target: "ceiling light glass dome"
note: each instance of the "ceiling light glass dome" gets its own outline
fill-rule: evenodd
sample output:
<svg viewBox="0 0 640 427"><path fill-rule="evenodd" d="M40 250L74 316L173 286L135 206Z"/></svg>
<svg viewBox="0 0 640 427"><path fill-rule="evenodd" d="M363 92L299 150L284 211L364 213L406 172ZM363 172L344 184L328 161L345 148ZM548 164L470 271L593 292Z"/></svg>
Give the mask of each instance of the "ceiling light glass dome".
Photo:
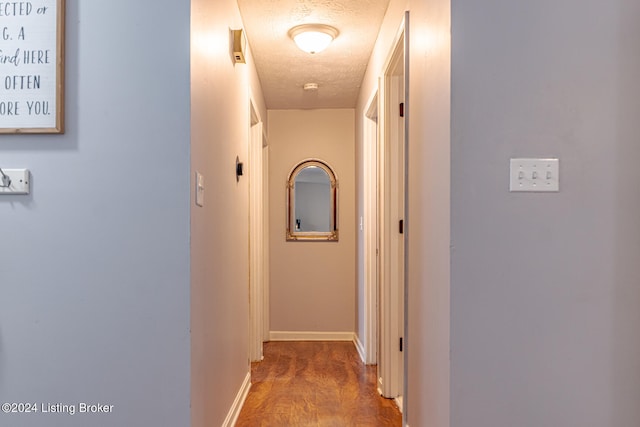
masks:
<svg viewBox="0 0 640 427"><path fill-rule="evenodd" d="M292 28L289 32L290 36L301 50L313 54L320 52L326 49L338 34L338 30L331 26L319 24L305 24Z"/></svg>

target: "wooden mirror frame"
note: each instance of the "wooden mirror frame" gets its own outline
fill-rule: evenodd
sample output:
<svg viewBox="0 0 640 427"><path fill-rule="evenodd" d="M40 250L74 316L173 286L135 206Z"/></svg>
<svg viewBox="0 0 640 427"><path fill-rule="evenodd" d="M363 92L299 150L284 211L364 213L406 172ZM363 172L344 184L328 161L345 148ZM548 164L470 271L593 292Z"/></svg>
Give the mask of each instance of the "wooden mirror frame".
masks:
<svg viewBox="0 0 640 427"><path fill-rule="evenodd" d="M297 164L290 172L287 180L286 215L286 241L338 241L338 181L336 175L330 166L324 161L317 159L306 159ZM324 170L329 178L331 188L330 201L330 214L329 231L297 231L295 227L295 182L296 178L301 171L310 166L318 167Z"/></svg>

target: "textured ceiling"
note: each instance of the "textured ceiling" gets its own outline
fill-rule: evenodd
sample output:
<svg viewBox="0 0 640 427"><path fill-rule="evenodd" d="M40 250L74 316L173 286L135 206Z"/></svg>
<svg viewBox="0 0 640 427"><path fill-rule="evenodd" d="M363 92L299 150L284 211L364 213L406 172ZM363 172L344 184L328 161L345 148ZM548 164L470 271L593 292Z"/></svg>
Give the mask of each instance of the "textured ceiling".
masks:
<svg viewBox="0 0 640 427"><path fill-rule="evenodd" d="M358 91L389 0L238 0L248 41L252 51L268 109L355 108ZM339 35L325 51L313 55L300 51L287 34L292 27L305 23L328 24L338 29ZM318 91L303 91L304 83L318 83Z"/></svg>

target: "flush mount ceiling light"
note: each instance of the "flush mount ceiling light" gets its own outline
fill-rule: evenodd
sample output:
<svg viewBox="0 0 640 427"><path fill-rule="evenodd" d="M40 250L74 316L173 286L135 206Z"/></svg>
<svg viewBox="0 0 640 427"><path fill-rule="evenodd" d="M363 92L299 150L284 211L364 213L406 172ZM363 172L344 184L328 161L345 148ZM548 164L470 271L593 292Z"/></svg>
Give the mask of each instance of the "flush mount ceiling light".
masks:
<svg viewBox="0 0 640 427"><path fill-rule="evenodd" d="M337 29L328 25L318 24L304 24L292 28L289 32L289 36L293 39L299 48L304 51L313 54L320 52L327 48L332 41L337 37L338 33Z"/></svg>

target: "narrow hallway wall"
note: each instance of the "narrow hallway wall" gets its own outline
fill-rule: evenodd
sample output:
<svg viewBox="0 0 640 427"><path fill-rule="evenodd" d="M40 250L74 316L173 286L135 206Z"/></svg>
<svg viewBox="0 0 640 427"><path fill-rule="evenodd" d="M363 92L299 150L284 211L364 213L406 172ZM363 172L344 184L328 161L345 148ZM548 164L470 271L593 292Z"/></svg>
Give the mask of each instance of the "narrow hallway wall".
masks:
<svg viewBox="0 0 640 427"><path fill-rule="evenodd" d="M270 316L272 332L336 332L353 334L355 326L355 261L355 232L354 111L350 109L329 110L269 110L270 167L271 277ZM286 186L288 175L295 165L308 158L316 158L326 161L333 169L337 176L339 185L339 242L289 242L285 240L286 212Z"/></svg>
<svg viewBox="0 0 640 427"><path fill-rule="evenodd" d="M408 208L405 235L408 244L407 285L407 327L405 340L408 359L406 366L407 392L404 400L406 405L405 418L411 427L427 426L449 427L450 411L449 385L450 253L450 33L450 0L421 1L391 0L363 82L356 114L359 171L362 171L362 123L367 105L378 84L378 78L383 75L385 63L392 48L406 10L410 11L409 25L410 59L408 98L409 143L408 152ZM359 280L359 302L363 297L364 283ZM358 199L362 208L363 193L359 191ZM361 182L357 188L364 188Z"/></svg>
<svg viewBox="0 0 640 427"><path fill-rule="evenodd" d="M201 172L205 181L205 202L203 207L196 206L193 197L196 191L191 191L191 270L192 274L191 295L192 312L191 319L192 347L191 397L192 427L222 426L238 394L248 384L249 374L248 350L249 336L249 243L248 178L246 174L237 181L235 171L236 157L244 163L248 172L248 148L250 117L250 95L254 98L262 118L266 117L260 86L249 51L246 64L233 64L229 45L230 29L242 29L241 17L236 2L229 0L216 1L194 0L192 4L191 70L192 97L191 112L192 145L191 168L191 188L195 190L195 172Z"/></svg>

